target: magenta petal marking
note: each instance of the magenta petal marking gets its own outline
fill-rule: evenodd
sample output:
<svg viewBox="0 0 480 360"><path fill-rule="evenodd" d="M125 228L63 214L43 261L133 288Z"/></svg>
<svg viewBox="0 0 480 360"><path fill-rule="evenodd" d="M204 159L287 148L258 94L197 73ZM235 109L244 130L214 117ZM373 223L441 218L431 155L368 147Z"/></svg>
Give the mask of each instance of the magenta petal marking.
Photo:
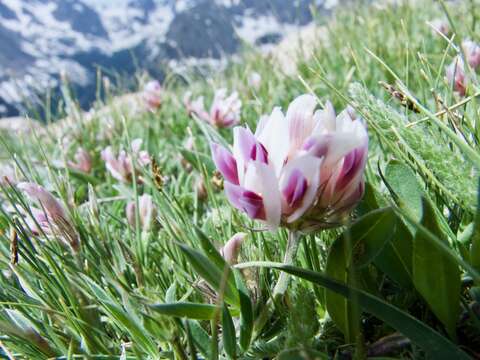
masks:
<svg viewBox="0 0 480 360"><path fill-rule="evenodd" d="M244 161L247 161L251 159L251 154L252 148L257 144L256 140L254 136L249 129L243 128L238 128L238 135L236 139L238 142L239 147Z"/></svg>
<svg viewBox="0 0 480 360"><path fill-rule="evenodd" d="M220 124L221 126L221 120L220 111L217 107L214 111L213 118L212 116L213 120L212 118L214 124Z"/></svg>
<svg viewBox="0 0 480 360"><path fill-rule="evenodd" d="M261 143L257 142L252 146L250 153L250 159L256 161L262 162L263 163L268 164L268 152L264 146Z"/></svg>
<svg viewBox="0 0 480 360"><path fill-rule="evenodd" d="M245 212L250 218L255 219L265 220L266 216L263 202L263 198L259 195L251 191L245 189L239 186L231 184L226 182L224 186L226 195L232 205L236 208Z"/></svg>
<svg viewBox="0 0 480 360"><path fill-rule="evenodd" d="M240 197L241 197L243 192L243 188L237 185L232 184L227 182L224 183L225 193L226 195L231 204L236 208L242 210L241 206Z"/></svg>
<svg viewBox="0 0 480 360"><path fill-rule="evenodd" d="M355 149L345 156L342 168L342 173L344 174L348 174L351 170L355 163L358 158L356 149Z"/></svg>
<svg viewBox="0 0 480 360"><path fill-rule="evenodd" d="M296 169L291 173L286 186L282 191L286 201L291 208L298 206L302 201L308 186L307 180L304 176L300 170Z"/></svg>
<svg viewBox="0 0 480 360"><path fill-rule="evenodd" d="M342 189L350 183L352 179L354 179L360 170L361 172L365 163L366 149L365 147L360 147L355 149L347 155L344 159L344 163L340 174L337 183L337 188L338 190Z"/></svg>
<svg viewBox="0 0 480 360"><path fill-rule="evenodd" d="M247 215L253 219L265 219L265 213L263 201L262 197L255 193L251 191L245 190L240 199L243 209L247 214Z"/></svg>
<svg viewBox="0 0 480 360"><path fill-rule="evenodd" d="M343 208L348 208L355 204L362 198L364 193L365 187L364 181L361 181L358 185L357 189L347 198L346 199L342 199L340 203L338 204Z"/></svg>
<svg viewBox="0 0 480 360"><path fill-rule="evenodd" d="M239 184L238 172L237 168L237 164L235 159L228 150L223 147L216 144L211 145L212 156L215 164L217 168L222 174L227 181L237 185Z"/></svg>
<svg viewBox="0 0 480 360"><path fill-rule="evenodd" d="M303 149L307 151L313 155L313 156L320 157L326 156L329 148L330 140L333 137L330 135L325 135L320 138L316 137L311 137L306 140L303 146Z"/></svg>

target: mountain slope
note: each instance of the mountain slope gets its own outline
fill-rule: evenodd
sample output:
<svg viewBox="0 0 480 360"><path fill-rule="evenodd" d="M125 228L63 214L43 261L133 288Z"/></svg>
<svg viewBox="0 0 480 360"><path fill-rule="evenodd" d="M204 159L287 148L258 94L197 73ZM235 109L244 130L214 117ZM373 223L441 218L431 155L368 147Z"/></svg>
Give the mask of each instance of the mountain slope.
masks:
<svg viewBox="0 0 480 360"><path fill-rule="evenodd" d="M87 106L93 98L96 79L96 71L98 67L130 75L140 66L158 76L158 64L173 59L180 61L193 58L218 58L236 52L243 41L253 44L263 44L278 41L286 33L311 21L310 5L321 8L320 1L305 0L286 2L282 0L257 1L251 0L155 0L0 0L0 46L5 50L0 55L0 115L12 115L26 110L23 104L26 98L31 102L42 102L36 94L44 93L46 88L57 89L59 82L60 74L64 72L79 94L82 105Z"/></svg>

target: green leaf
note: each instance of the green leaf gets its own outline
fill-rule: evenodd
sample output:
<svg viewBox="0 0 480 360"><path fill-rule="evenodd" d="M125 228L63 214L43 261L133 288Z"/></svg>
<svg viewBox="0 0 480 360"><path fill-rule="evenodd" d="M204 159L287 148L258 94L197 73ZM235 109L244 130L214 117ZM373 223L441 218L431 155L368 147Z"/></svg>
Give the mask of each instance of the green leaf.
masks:
<svg viewBox="0 0 480 360"><path fill-rule="evenodd" d="M222 327L223 331L222 335L224 348L226 353L230 359L236 359L236 338L235 327L232 318L228 309L224 303L222 311Z"/></svg>
<svg viewBox="0 0 480 360"><path fill-rule="evenodd" d="M238 270L234 268L234 272L237 288L239 293L240 303L240 346L242 350L246 352L249 348L251 340L254 322L253 306L248 289L246 287Z"/></svg>
<svg viewBox="0 0 480 360"><path fill-rule="evenodd" d="M183 253L197 273L204 279L218 292L224 290L225 299L229 301L233 305L237 307L239 306L239 296L234 281L231 268L227 266L222 270L217 267L211 260L201 253L182 244L178 244ZM224 289L222 289L222 281L225 277L227 274L227 280ZM233 281L230 280L231 277Z"/></svg>
<svg viewBox="0 0 480 360"><path fill-rule="evenodd" d="M397 218L397 224L391 241L387 243L379 255L374 260L375 265L383 272L399 284L405 287L412 287L412 277L413 237L409 229L401 219Z"/></svg>
<svg viewBox="0 0 480 360"><path fill-rule="evenodd" d="M461 272L458 264L441 249L422 228L419 228L414 239L413 274L413 280L415 287L428 304L433 312L444 325L451 336L454 337L456 325L460 309ZM447 243L445 236L441 231L436 218L434 210L429 200L424 200L423 217L421 224L439 239Z"/></svg>
<svg viewBox="0 0 480 360"><path fill-rule="evenodd" d="M203 171L204 166L209 174L212 174L216 169L210 157L202 153L195 152L184 148L178 148L183 158L187 160L197 171Z"/></svg>
<svg viewBox="0 0 480 360"><path fill-rule="evenodd" d="M3 335L7 335L12 337L21 339L28 343L29 345L33 346L46 356L46 358L55 357L53 356L57 355L56 351L52 349L49 343L32 328L28 329L23 329L17 325L9 322L4 321L0 321L0 331Z"/></svg>
<svg viewBox="0 0 480 360"><path fill-rule="evenodd" d="M328 255L326 269L326 273L333 278L347 284L351 284L355 282L354 275L356 271L372 262L390 240L396 224L396 216L390 207L373 211L362 217L348 229L333 244ZM341 296L331 291L326 291L326 306L329 314L340 329L344 333L347 342L353 342L358 331L358 315L355 309L355 304L350 303Z"/></svg>
<svg viewBox="0 0 480 360"><path fill-rule="evenodd" d="M332 319L345 336L346 342L353 342L359 330L358 315L351 303L339 295L330 291L325 292L326 307L329 314ZM348 261L348 246L343 237L340 237L332 246L328 255L326 269L326 273L333 278L345 283L349 283L350 279Z"/></svg>
<svg viewBox="0 0 480 360"><path fill-rule="evenodd" d="M187 336L188 351L190 355L190 359L192 360L196 360L198 359L196 355L196 349L193 336L191 331L189 322L187 321L184 322L184 323Z"/></svg>
<svg viewBox="0 0 480 360"><path fill-rule="evenodd" d="M376 193L376 189L368 182L366 182L365 185L364 195L362 199L356 208L356 213L360 216L366 215L368 213L379 208L379 204Z"/></svg>
<svg viewBox="0 0 480 360"><path fill-rule="evenodd" d="M165 296L165 302L168 303L172 303L176 301L176 287L177 289L176 281L173 281L169 288L167 290Z"/></svg>
<svg viewBox="0 0 480 360"><path fill-rule="evenodd" d="M150 337L144 335L147 333L145 329L142 325L139 319L136 318L126 311L104 290L100 286L84 275L81 275L84 280L89 287L97 299L102 305L105 311L114 319L116 323L127 331L135 342L151 354L155 354L157 351L157 347Z"/></svg>
<svg viewBox="0 0 480 360"><path fill-rule="evenodd" d="M470 258L470 263L475 269L480 271L480 178L479 180L479 185L477 193L477 208L475 216L473 232L471 237Z"/></svg>
<svg viewBox="0 0 480 360"><path fill-rule="evenodd" d="M440 334L414 317L381 299L363 291L345 285L340 282L320 273L308 270L276 263L266 262L253 262L244 264L243 267L252 266L272 268L278 269L311 282L315 284L326 288L348 299L357 301L359 306L409 338L412 342L420 347L428 354L429 358L466 360L471 358L458 347Z"/></svg>
<svg viewBox="0 0 480 360"><path fill-rule="evenodd" d="M387 165L385 172L385 179L387 180L389 188L396 196L399 207L408 211L414 218L421 219L423 210L422 203L423 190L416 177L415 173L408 166L397 160L392 160Z"/></svg>
<svg viewBox="0 0 480 360"><path fill-rule="evenodd" d="M396 226L396 217L394 211L390 208L382 208L371 212L361 218L353 224L350 228L346 230L342 236L344 243L348 237L351 239L354 253L350 254L349 265L352 261L355 268L363 268L372 262L381 252L384 247L390 240Z"/></svg>
<svg viewBox="0 0 480 360"><path fill-rule="evenodd" d="M153 310L163 315L171 316L175 317L192 319L201 320L209 320L213 319L217 310L217 307L213 305L185 302L177 302L179 303L161 304L156 304L148 306Z"/></svg>
<svg viewBox="0 0 480 360"><path fill-rule="evenodd" d="M207 359L211 358L210 349L209 345L211 340L208 334L200 325L198 321L194 320L187 319L190 329L191 335L195 342L196 346L202 355Z"/></svg>

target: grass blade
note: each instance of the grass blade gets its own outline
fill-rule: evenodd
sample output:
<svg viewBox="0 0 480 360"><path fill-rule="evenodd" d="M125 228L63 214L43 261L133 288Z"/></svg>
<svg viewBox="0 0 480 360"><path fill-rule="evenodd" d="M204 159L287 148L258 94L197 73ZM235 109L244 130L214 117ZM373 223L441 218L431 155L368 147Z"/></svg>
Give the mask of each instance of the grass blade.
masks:
<svg viewBox="0 0 480 360"><path fill-rule="evenodd" d="M355 298L364 310L374 315L406 336L414 343L420 347L428 354L430 358L466 360L471 358L467 354L454 344L434 330L414 317L379 298L360 290L349 287L320 273L291 266L287 266L282 264L269 262L253 262L241 264L240 268L253 266L271 268L280 270L301 278L320 286L324 287L341 295L348 299Z"/></svg>

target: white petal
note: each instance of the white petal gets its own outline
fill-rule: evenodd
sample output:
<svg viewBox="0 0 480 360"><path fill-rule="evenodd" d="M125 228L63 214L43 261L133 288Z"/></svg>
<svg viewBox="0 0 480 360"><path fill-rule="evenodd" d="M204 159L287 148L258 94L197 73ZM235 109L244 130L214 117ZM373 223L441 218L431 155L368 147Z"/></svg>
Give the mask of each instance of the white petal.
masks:
<svg viewBox="0 0 480 360"><path fill-rule="evenodd" d="M289 126L289 130L291 151L300 148L303 144L306 138L311 135L315 125L313 114L315 108L317 104L315 97L309 94L305 94L298 97L290 104L286 116Z"/></svg>
<svg viewBox="0 0 480 360"><path fill-rule="evenodd" d="M239 184L243 187L244 180L245 168L247 164L247 160L244 155L245 155L245 144L249 134L253 139L254 137L247 125L247 128L238 126L233 129L233 146L232 153L237 163L237 170L239 178Z"/></svg>
<svg viewBox="0 0 480 360"><path fill-rule="evenodd" d="M289 147L289 141L288 124L280 108L275 108L263 127L262 131L258 134L257 139L264 145L268 152L269 156L269 160L274 166L277 177L279 176L281 169L288 154Z"/></svg>
<svg viewBox="0 0 480 360"><path fill-rule="evenodd" d="M261 115L259 121L258 121L255 133L255 137L258 138L260 137L264 129L270 118L270 116L265 114L263 115Z"/></svg>
<svg viewBox="0 0 480 360"><path fill-rule="evenodd" d="M244 183L245 188L262 196L264 204L267 224L270 229L274 230L279 226L281 217L281 195L279 189L278 182L272 165L268 165L260 162L249 162L245 176Z"/></svg>
<svg viewBox="0 0 480 360"><path fill-rule="evenodd" d="M332 166L349 153L356 148L361 146L368 140L367 136L359 133L351 132L345 133L338 133L334 134L331 140L327 154L325 158L324 166L328 167Z"/></svg>
<svg viewBox="0 0 480 360"><path fill-rule="evenodd" d="M331 102L327 101L325 105L324 109L316 111L314 115L314 120L316 124L312 134L322 134L326 132L331 132L335 131L336 127L336 116L334 108Z"/></svg>

